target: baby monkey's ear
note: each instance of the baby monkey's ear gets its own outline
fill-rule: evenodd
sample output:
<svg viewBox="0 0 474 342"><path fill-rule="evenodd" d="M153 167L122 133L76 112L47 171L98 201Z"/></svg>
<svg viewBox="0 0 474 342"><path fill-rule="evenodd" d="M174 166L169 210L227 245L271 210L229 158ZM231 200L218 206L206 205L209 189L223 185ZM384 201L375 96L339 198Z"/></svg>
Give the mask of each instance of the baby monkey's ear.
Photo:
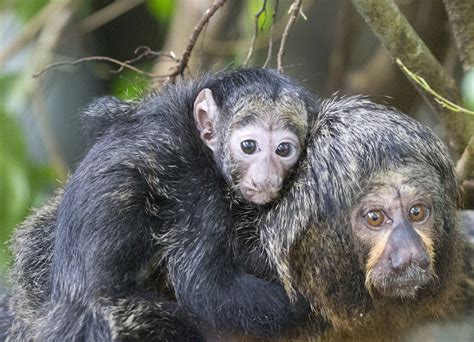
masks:
<svg viewBox="0 0 474 342"><path fill-rule="evenodd" d="M205 88L198 94L194 103L193 113L197 128L200 132L200 136L201 138L211 150L215 150L217 141L215 129L216 129L216 124L218 117L218 108L215 101L211 89Z"/></svg>

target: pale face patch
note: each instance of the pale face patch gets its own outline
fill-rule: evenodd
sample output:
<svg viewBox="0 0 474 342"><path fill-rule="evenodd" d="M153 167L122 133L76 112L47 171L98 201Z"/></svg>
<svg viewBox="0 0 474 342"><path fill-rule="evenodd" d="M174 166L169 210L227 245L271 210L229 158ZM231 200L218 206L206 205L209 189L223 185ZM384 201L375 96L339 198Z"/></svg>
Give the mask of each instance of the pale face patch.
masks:
<svg viewBox="0 0 474 342"><path fill-rule="evenodd" d="M245 199L256 204L265 204L276 198L288 174L297 161L301 153L301 145L296 134L283 128L272 129L271 127L256 122L236 130L231 136L229 140L230 150L232 161L235 167L234 172L239 175L237 185L240 192Z"/></svg>

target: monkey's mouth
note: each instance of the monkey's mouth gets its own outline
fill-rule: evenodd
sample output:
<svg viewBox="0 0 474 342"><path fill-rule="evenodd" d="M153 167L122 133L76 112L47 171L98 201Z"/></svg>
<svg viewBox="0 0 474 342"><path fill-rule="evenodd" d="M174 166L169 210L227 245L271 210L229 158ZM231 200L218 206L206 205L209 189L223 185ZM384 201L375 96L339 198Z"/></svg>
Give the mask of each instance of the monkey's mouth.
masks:
<svg viewBox="0 0 474 342"><path fill-rule="evenodd" d="M381 295L385 297L396 298L414 298L433 278L432 271L424 269L416 265L412 265L404 271L399 273L394 272L387 274L374 274L371 283L373 288Z"/></svg>
<svg viewBox="0 0 474 342"><path fill-rule="evenodd" d="M244 199L252 203L259 205L263 205L267 204L277 197L278 191L268 189L268 188L264 189L260 189L243 186L241 188L241 192Z"/></svg>

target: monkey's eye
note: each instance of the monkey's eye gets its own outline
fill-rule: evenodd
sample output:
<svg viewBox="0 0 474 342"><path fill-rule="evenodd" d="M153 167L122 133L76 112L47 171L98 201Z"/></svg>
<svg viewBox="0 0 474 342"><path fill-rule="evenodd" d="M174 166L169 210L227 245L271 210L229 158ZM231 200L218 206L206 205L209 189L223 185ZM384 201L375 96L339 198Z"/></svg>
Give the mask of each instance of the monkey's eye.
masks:
<svg viewBox="0 0 474 342"><path fill-rule="evenodd" d="M417 204L413 206L412 206L409 211L409 219L413 222L419 222L423 221L427 217L429 212L427 208L423 205L421 204Z"/></svg>
<svg viewBox="0 0 474 342"><path fill-rule="evenodd" d="M253 154L256 150L257 144L256 146L256 141L252 140L245 140L240 143L242 151L246 154Z"/></svg>
<svg viewBox="0 0 474 342"><path fill-rule="evenodd" d="M281 143L277 146L276 153L276 154L282 157L288 157L290 154L292 149L290 143Z"/></svg>
<svg viewBox="0 0 474 342"><path fill-rule="evenodd" d="M369 226L374 227L378 227L382 225L385 220L385 217L383 211L379 210L370 210L366 215L366 221Z"/></svg>

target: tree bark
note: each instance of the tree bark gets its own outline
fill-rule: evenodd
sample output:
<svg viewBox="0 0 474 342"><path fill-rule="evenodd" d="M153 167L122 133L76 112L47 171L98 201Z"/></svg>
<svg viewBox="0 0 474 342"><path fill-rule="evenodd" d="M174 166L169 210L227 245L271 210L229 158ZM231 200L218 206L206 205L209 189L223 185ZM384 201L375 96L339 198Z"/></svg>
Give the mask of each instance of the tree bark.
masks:
<svg viewBox="0 0 474 342"><path fill-rule="evenodd" d="M474 67L474 0L444 0L444 2L452 28L455 41L464 70L466 71Z"/></svg>

